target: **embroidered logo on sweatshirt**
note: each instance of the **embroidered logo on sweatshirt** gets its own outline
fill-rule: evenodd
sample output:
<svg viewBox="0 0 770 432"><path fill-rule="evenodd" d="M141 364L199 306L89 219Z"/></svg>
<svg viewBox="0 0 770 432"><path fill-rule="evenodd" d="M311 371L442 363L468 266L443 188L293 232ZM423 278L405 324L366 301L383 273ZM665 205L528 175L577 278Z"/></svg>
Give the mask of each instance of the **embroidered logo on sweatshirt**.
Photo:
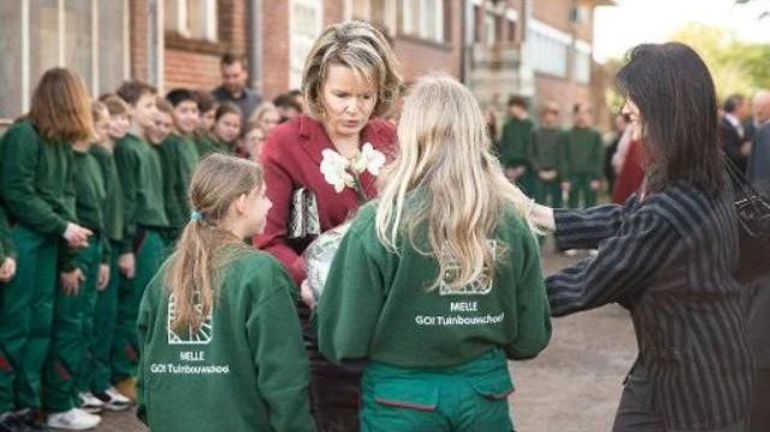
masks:
<svg viewBox="0 0 770 432"><path fill-rule="evenodd" d="M198 329L194 329L189 325L186 334L181 334L173 329L173 323L176 318L176 302L175 297L171 295L168 302L167 325L167 340L169 345L206 345L210 343L213 337L213 323L211 314L203 321ZM199 301L199 291L193 292L193 299L194 307L197 313L202 314L202 305Z"/></svg>
<svg viewBox="0 0 770 432"><path fill-rule="evenodd" d="M443 279L439 284L439 293L441 296L452 295L486 295L491 291L493 283L493 276L487 267L483 269L482 274L478 279L467 285L461 288L450 288L450 285L445 281L453 279L459 271L459 265L453 264L447 268ZM498 249L498 244L497 240L487 240L488 244L492 250L493 256L497 259Z"/></svg>

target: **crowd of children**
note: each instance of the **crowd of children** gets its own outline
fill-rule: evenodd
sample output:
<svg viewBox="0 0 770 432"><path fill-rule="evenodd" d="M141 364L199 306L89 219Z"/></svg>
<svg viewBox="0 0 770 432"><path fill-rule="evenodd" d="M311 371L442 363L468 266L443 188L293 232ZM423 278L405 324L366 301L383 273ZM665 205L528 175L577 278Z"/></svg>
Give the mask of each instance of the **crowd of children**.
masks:
<svg viewBox="0 0 770 432"><path fill-rule="evenodd" d="M151 85L128 80L113 94L105 94L93 101L80 78L68 69L54 68L44 74L34 92L30 112L7 129L0 143L0 300L0 431L44 430L45 425L66 430L84 430L100 424L100 410L126 410L132 404L139 351L136 332L137 318L143 293L182 233L190 218L189 188L197 164L210 153L225 153L256 160L268 133L283 119L274 105L266 102L243 126L239 107L228 103L216 103L209 94L181 88L169 91L162 99Z"/></svg>

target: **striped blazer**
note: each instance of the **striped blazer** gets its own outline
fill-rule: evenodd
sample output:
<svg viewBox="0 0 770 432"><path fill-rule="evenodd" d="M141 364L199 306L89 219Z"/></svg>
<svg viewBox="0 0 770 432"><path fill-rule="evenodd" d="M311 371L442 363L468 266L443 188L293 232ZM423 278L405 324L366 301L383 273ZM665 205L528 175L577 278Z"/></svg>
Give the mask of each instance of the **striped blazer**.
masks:
<svg viewBox="0 0 770 432"><path fill-rule="evenodd" d="M624 206L606 205L584 210L555 210L556 238L560 247L566 249L598 249L598 255L548 277L546 283L552 315L560 316L618 301L630 310L639 350L638 365L645 368L651 378L655 411L667 429L711 429L740 421L747 416L753 379L753 361L746 338L743 288L731 275L738 258L738 223L732 204L732 194L727 192L712 198L691 186L676 184L641 201L633 195Z"/></svg>

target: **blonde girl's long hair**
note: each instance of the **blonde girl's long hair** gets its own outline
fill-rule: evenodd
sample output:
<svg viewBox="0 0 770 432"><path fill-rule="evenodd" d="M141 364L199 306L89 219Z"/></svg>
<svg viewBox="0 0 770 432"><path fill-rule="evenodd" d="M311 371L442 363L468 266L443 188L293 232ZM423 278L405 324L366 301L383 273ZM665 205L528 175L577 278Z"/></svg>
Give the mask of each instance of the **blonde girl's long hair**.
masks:
<svg viewBox="0 0 770 432"><path fill-rule="evenodd" d="M399 152L393 166L384 174L376 218L376 224L379 240L392 251L397 251L397 239L406 231L410 244L421 252L436 257L440 268L437 279L430 289L435 289L441 282L451 292L457 292L480 278L493 276L503 252L491 242L503 212L512 210L524 218L529 204L525 196L507 180L497 159L493 156L482 112L470 91L451 77L440 75L431 75L419 80L406 98L398 128ZM420 251L415 242L416 226L427 224L430 252ZM415 191L420 199L406 201Z"/></svg>
<svg viewBox="0 0 770 432"><path fill-rule="evenodd" d="M165 277L165 283L175 304L175 313L171 324L174 329L198 329L211 313L220 283L224 266L239 253L249 249L243 241L223 226L232 203L243 195L249 195L263 185L262 171L256 163L243 159L220 154L212 154L201 161L191 180L189 196L193 213L181 236Z"/></svg>

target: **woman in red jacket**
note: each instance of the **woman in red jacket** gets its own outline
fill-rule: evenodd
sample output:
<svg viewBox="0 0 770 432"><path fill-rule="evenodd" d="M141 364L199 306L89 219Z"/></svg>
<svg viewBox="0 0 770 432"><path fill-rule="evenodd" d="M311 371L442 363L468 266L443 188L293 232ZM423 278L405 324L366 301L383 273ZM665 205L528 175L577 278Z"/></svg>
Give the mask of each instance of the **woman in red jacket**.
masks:
<svg viewBox="0 0 770 432"><path fill-rule="evenodd" d="M387 114L398 96L401 80L395 70L394 56L385 38L369 24L360 21L329 26L315 43L308 56L303 75L303 90L307 103L307 113L285 123L273 130L261 154L268 196L273 203L264 234L255 238L255 246L272 254L282 262L299 286L306 279L305 264L301 254L307 244L290 240L288 232L294 192L304 187L316 196L321 233L349 220L363 202L376 196L376 178L385 162L392 159L396 138L393 125L376 117ZM320 357L305 324L312 369L311 400L318 427L322 431L354 431L358 429L358 405L361 368L335 367ZM300 316L307 325L308 308L299 305Z"/></svg>

